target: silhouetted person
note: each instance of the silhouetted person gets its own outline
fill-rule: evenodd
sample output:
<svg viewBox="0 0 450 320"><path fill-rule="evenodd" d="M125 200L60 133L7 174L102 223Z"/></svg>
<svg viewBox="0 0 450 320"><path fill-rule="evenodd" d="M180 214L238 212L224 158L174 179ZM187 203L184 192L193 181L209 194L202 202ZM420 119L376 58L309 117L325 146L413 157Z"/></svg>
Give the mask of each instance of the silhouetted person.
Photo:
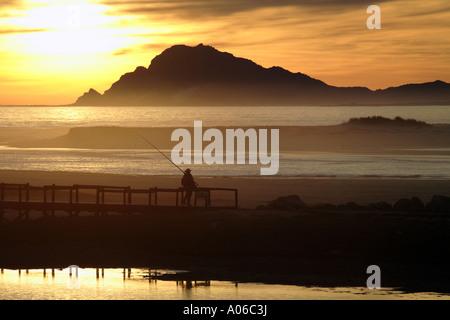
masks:
<svg viewBox="0 0 450 320"><path fill-rule="evenodd" d="M196 189L197 185L197 184L194 180L193 176L190 174L191 170L190 169L186 169L186 170L183 177L181 181L183 187L186 193L183 199L182 203L187 205L190 206L190 202L192 194L192 192Z"/></svg>

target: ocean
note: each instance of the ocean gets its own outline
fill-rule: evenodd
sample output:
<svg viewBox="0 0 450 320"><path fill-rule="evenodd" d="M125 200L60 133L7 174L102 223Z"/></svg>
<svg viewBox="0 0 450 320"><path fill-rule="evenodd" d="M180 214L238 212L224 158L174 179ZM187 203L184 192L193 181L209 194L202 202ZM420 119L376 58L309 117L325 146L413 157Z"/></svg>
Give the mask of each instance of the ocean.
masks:
<svg viewBox="0 0 450 320"><path fill-rule="evenodd" d="M205 126L315 126L340 124L354 117L381 116L392 118L399 116L406 119L411 118L433 124L450 124L450 106L367 106L361 107L351 106L329 107L324 106L274 107L126 107L82 107L60 106L0 106L0 127L15 128L40 128L102 126L144 127L175 127L192 126L194 120L202 120Z"/></svg>
<svg viewBox="0 0 450 320"><path fill-rule="evenodd" d="M398 116L407 119L411 118L433 124L450 124L450 106L434 106L312 107L210 107L83 107L61 106L2 106L0 110L0 133L6 130L47 129L108 126L121 127L192 127L194 121L201 120L204 126L214 127L239 126L319 126L340 124L353 117L380 116L391 118ZM279 176L318 178L323 177L352 178L382 177L450 179L450 158L448 150L444 148L431 150L418 150L417 154L404 154L397 152L378 154L335 152L280 152ZM125 149L113 150L109 149L15 148L8 146L8 139L0 135L0 170L28 170L143 175L178 175L179 171L158 152L153 149ZM188 165L195 170L196 176L254 176L260 174L260 165L203 165ZM161 150L169 157L171 150Z"/></svg>

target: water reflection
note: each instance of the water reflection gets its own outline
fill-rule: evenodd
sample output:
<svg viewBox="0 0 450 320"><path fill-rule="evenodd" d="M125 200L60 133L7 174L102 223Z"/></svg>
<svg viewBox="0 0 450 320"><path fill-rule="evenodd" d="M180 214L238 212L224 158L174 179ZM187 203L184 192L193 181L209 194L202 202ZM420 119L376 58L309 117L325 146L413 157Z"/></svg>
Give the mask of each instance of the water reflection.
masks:
<svg viewBox="0 0 450 320"><path fill-rule="evenodd" d="M161 276L168 274L180 273L184 271L143 268L102 268L54 269L1 269L0 280L0 299L9 300L104 300L246 300L293 300L372 299L392 300L397 299L450 299L450 295L446 295L434 293L406 293L387 288L379 290L370 290L366 288L329 288L280 285L269 285L254 283L242 283L223 281L197 280L169 281L161 280Z"/></svg>

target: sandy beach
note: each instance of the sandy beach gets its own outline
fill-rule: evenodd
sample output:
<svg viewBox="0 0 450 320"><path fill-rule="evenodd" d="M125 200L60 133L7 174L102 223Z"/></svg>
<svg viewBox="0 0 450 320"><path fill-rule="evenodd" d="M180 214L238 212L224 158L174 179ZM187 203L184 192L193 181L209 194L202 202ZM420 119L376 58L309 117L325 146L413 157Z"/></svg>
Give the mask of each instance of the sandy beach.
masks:
<svg viewBox="0 0 450 320"><path fill-rule="evenodd" d="M197 181L204 187L231 187L239 189L239 209L176 209L150 212L146 215L61 218L11 222L0 224L0 264L6 268L21 268L64 267L74 264L84 267L150 267L191 271L165 279L218 280L323 286L365 286L367 265L378 264L383 271L383 286L415 291L449 292L448 282L449 252L448 215L425 212L413 212L350 210L314 210L314 204L329 203L337 205L353 201L362 205L383 200L394 204L399 198L417 196L426 204L433 194L448 195L450 180L393 179L321 179L238 177L221 178L197 177ZM2 183L29 183L36 186L54 183L58 185L95 184L140 187L156 186L173 188L179 186L179 176L131 176L53 172L1 171ZM275 197L298 194L311 208L297 211L269 210L253 210L257 205L266 204Z"/></svg>
<svg viewBox="0 0 450 320"><path fill-rule="evenodd" d="M194 169L193 174L200 187L239 189L238 209L172 208L165 210L152 210L142 215L116 215L12 221L0 224L0 263L3 267L18 268L66 267L73 264L85 267L150 267L191 271L173 277L195 280L222 280L320 286L366 286L366 268L371 264L379 265L383 271L383 286L418 291L450 292L448 284L449 254L448 214L422 211L412 212L393 210L367 210L354 205L366 206L384 201L393 206L399 199L417 197L426 205L434 195L450 196L450 179L367 177L350 178L282 176L198 176ZM446 126L407 128L329 126L325 127L282 127L280 150L287 152L304 151L418 155L439 157L448 155L450 129ZM99 127L70 130L36 131L30 141L30 132L0 131L10 147L41 148L150 148L145 142L136 138L136 129ZM131 175L54 171L0 170L0 183L28 183L33 186L78 184L128 187L142 189L157 187L174 189L181 186L181 175ZM260 209L273 199L296 194L308 207L293 211ZM170 128L149 128L141 130L160 147L170 149ZM234 207L234 198L211 194L211 207ZM342 210L335 206L354 203Z"/></svg>

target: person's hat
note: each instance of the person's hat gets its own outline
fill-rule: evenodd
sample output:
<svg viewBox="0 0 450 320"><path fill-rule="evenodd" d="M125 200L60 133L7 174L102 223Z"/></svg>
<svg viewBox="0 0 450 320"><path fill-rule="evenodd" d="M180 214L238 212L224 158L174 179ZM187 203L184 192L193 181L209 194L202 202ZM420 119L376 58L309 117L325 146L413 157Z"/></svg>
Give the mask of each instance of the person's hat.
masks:
<svg viewBox="0 0 450 320"><path fill-rule="evenodd" d="M189 173L190 171L191 173L191 168L190 170L189 168L184 171Z"/></svg>

